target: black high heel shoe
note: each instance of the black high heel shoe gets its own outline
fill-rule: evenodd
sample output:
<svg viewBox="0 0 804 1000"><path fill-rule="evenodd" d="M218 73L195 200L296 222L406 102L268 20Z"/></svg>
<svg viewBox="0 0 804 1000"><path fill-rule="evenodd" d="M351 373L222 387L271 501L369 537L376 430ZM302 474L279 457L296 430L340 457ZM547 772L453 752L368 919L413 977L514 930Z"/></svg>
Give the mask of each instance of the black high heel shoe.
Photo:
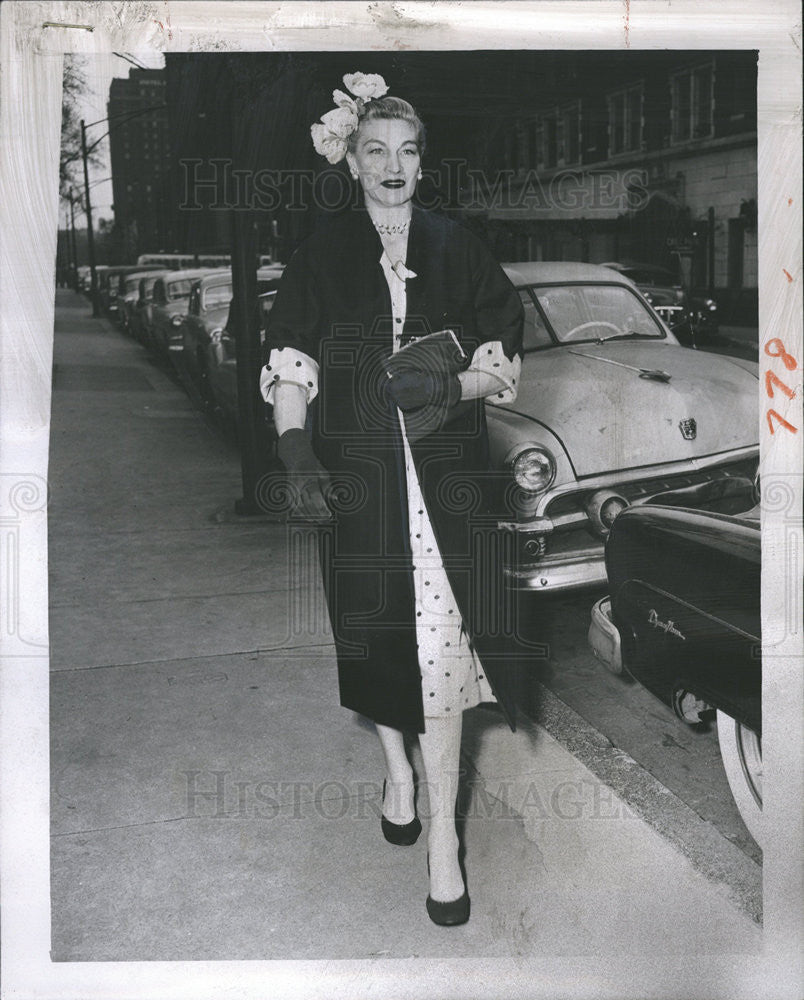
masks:
<svg viewBox="0 0 804 1000"><path fill-rule="evenodd" d="M388 842L397 846L411 846L416 842L422 830L421 822L416 815L408 824L397 824L390 821L385 816L381 816L381 827L384 837ZM384 779L382 799L384 803L386 788L386 781Z"/></svg>
<svg viewBox="0 0 804 1000"><path fill-rule="evenodd" d="M429 917L435 924L443 926L455 926L463 924L469 920L470 912L470 900L465 883L465 874L461 865L461 871L464 882L464 892L458 899L446 902L433 900L429 894L426 899L426 906ZM428 876L430 871L428 854L427 862Z"/></svg>

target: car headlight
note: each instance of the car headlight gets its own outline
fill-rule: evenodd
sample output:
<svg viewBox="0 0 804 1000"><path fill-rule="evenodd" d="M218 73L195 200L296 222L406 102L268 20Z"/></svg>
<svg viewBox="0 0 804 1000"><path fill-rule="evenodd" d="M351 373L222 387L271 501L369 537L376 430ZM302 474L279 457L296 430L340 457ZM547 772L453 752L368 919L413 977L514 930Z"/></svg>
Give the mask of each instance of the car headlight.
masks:
<svg viewBox="0 0 804 1000"><path fill-rule="evenodd" d="M556 472L556 466L554 457L547 449L539 447L529 447L519 453L512 462L512 472L514 480L519 487L530 492L541 492L548 488L554 480Z"/></svg>

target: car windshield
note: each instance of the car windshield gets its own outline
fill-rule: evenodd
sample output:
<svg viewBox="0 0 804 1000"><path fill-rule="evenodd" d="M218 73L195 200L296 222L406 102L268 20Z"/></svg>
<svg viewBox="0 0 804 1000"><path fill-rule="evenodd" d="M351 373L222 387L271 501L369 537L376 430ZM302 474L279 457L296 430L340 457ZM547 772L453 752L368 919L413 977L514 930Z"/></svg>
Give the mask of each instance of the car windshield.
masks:
<svg viewBox="0 0 804 1000"><path fill-rule="evenodd" d="M220 308L228 305L232 297L232 287L231 283L211 285L205 289L203 295L203 307L207 310Z"/></svg>
<svg viewBox="0 0 804 1000"><path fill-rule="evenodd" d="M172 282L166 286L168 300L174 300L188 297L190 293L192 283L192 279L185 279Z"/></svg>
<svg viewBox="0 0 804 1000"><path fill-rule="evenodd" d="M127 278L125 281L125 293L129 293L137 290L139 283L139 277L132 278Z"/></svg>
<svg viewBox="0 0 804 1000"><path fill-rule="evenodd" d="M664 338L665 332L643 303L628 287L611 284L570 284L549 286L535 286L520 291L525 309L525 326L524 351L530 351L552 346L556 343L571 343L629 337L659 339Z"/></svg>

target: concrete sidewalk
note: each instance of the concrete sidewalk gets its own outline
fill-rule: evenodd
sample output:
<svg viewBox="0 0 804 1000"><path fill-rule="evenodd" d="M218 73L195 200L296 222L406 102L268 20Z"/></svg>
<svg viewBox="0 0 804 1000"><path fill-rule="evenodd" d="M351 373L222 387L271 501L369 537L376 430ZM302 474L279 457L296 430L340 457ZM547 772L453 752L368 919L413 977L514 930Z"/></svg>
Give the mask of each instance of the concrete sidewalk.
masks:
<svg viewBox="0 0 804 1000"><path fill-rule="evenodd" d="M49 512L52 784L52 943L54 960L234 959L759 953L762 933L725 885L699 871L671 837L662 836L612 789L627 761L603 738L587 731L576 757L552 735L570 723L547 704L544 725L526 725L512 736L494 708L478 707L465 715L461 801L472 918L463 928L438 928L426 918L426 839L407 849L385 843L377 819L383 772L379 745L371 725L338 706L335 663L315 561L309 554L291 561L285 524L236 519L231 511L240 491L239 458L139 346L91 314L85 299L63 290L57 295ZM313 620L317 627L295 630L288 623Z"/></svg>

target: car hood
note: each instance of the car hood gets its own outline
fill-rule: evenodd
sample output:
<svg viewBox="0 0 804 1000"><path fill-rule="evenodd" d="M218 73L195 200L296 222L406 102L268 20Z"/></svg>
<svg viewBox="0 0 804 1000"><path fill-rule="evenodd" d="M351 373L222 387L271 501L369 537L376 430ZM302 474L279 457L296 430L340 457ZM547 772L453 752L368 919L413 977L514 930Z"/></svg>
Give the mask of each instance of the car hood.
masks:
<svg viewBox="0 0 804 1000"><path fill-rule="evenodd" d="M754 445L758 442L757 375L730 359L673 345L619 340L610 344L580 343L528 354L524 359L517 401L509 409L544 424L561 440L578 477L666 462L681 461ZM671 377L668 383L645 378L621 365L667 372ZM689 420L695 420L695 439L685 439L681 424L691 433Z"/></svg>

